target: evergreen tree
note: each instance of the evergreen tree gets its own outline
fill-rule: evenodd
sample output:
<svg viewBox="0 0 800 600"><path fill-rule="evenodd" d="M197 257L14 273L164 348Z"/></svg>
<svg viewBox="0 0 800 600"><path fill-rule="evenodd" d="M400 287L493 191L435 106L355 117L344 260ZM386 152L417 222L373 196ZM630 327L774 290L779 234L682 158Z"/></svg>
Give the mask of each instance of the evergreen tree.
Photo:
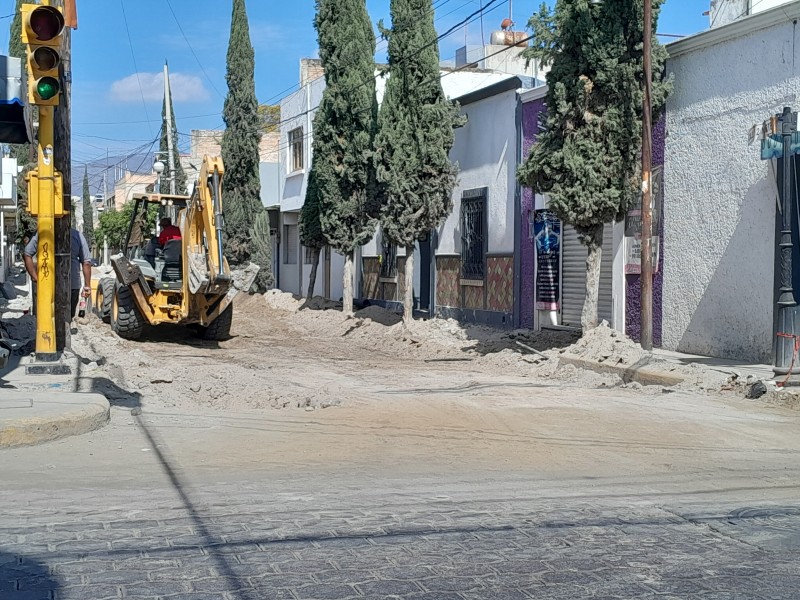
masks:
<svg viewBox="0 0 800 600"><path fill-rule="evenodd" d="M375 174L372 153L377 117L377 102L375 88L375 38L364 0L317 0L315 25L318 35L320 56L325 73L326 87L314 120L314 135L313 150L316 193L319 199L321 230L330 245L345 256L343 304L343 312L349 316L353 311L353 260L355 249L367 242L374 234L377 212Z"/></svg>
<svg viewBox="0 0 800 600"><path fill-rule="evenodd" d="M255 257L250 235L257 216L264 210L260 198L259 161L259 143L261 135L261 123L255 91L254 70L254 52L250 37L248 19L244 0L234 0L229 45L227 55L227 70L226 79L229 91L225 101L223 115L226 126L222 141L222 156L226 170L224 182L225 216L225 252L231 264L244 264ZM260 278L271 277L271 263L258 263L261 269ZM269 226L260 232L268 238L260 242L269 246Z"/></svg>
<svg viewBox="0 0 800 600"><path fill-rule="evenodd" d="M381 224L383 233L391 243L406 248L406 263L404 305L404 321L409 324L413 317L413 256L416 242L443 221L452 211L452 193L456 180L457 168L449 161L449 152L454 142L454 128L463 125L458 106L446 99L442 89L439 71L439 53L434 24L434 11L429 0L391 0L392 29L382 31L388 39L389 71L390 75L379 117L379 129L375 144L377 174L382 205Z"/></svg>
<svg viewBox="0 0 800 600"><path fill-rule="evenodd" d="M533 44L524 54L552 66L548 74L547 111L544 128L518 174L522 183L549 197L549 206L564 222L573 225L588 250L585 305L582 314L583 332L596 326L598 320L597 307L604 224L622 219L636 199L641 179L641 122L643 99L643 0L605 0L598 4L583 0L557 0L553 13L545 5L528 21L535 37ZM655 33L661 0L653 0L653 51L653 113L663 107L671 83L663 79L666 51L658 43Z"/></svg>
<svg viewBox="0 0 800 600"><path fill-rule="evenodd" d="M262 210L257 216L250 232L251 244L251 261L261 267L254 282L254 286L258 291L263 292L267 290L274 282L272 270L272 246L270 232L270 221L268 211ZM263 267L267 264L267 268Z"/></svg>
<svg viewBox="0 0 800 600"><path fill-rule="evenodd" d="M90 192L88 174L88 168L85 169L83 184L83 198L82 202L83 220L83 232L90 250L93 248L94 242L94 225L93 210Z"/></svg>
<svg viewBox="0 0 800 600"><path fill-rule="evenodd" d="M185 195L187 192L187 177L182 167L180 160L180 154L178 148L178 139L175 114L170 85L170 91L169 98L165 97L162 106L162 124L160 144L159 149L165 165L165 176L161 177L160 193L165 194L170 194L169 167L169 150L168 131L172 136L172 143L174 151L175 177L175 187L177 195ZM167 100L170 104L171 114L171 123L167 124Z"/></svg>
<svg viewBox="0 0 800 600"><path fill-rule="evenodd" d="M312 299L315 287L318 267L321 250L327 243L323 233L320 218L320 207L321 197L317 179L316 165L312 165L308 181L305 199L300 216L299 228L302 245L312 250L312 270L310 274L307 299Z"/></svg>

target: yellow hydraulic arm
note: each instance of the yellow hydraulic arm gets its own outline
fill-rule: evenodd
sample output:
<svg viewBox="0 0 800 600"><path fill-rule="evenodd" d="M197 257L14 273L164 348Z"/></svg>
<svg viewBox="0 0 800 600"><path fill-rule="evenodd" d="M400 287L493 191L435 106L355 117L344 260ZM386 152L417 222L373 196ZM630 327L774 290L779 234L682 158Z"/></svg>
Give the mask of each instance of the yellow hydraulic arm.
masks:
<svg viewBox="0 0 800 600"><path fill-rule="evenodd" d="M185 233L185 240L190 267L190 290L194 293L217 294L227 292L231 284L231 275L229 266L223 254L223 240L224 222L221 193L224 174L224 166L221 158L204 156L197 183L187 211Z"/></svg>

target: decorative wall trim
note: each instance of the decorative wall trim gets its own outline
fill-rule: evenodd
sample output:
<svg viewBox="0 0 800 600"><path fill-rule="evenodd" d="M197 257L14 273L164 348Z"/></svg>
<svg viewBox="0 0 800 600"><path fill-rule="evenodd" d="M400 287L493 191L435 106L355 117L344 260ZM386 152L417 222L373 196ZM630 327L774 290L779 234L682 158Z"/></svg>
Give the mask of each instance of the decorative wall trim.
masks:
<svg viewBox="0 0 800 600"><path fill-rule="evenodd" d="M442 307L436 306L436 313L437 317L448 319L454 319L463 323L472 323L502 329L514 329L513 317L513 313L505 313L476 309L465 309L450 307Z"/></svg>

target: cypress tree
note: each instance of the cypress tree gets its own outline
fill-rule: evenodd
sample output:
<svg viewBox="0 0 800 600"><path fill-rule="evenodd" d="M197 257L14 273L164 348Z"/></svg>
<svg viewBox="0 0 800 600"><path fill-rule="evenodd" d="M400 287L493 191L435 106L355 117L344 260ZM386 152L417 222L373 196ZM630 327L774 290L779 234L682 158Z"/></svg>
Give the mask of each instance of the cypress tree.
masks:
<svg viewBox="0 0 800 600"><path fill-rule="evenodd" d="M222 140L222 156L226 171L223 185L225 206L225 253L231 264L243 264L254 258L250 235L257 216L264 210L260 198L259 161L259 144L261 133L254 79L255 59L250 37L248 19L244 0L233 0L232 22L227 57L227 70L226 79L229 91L225 101L223 115L226 127ZM260 264L259 280L263 282L264 278L271 277L271 263ZM259 241L262 247L270 246L269 227L259 228L259 234L267 237Z"/></svg>
<svg viewBox="0 0 800 600"><path fill-rule="evenodd" d="M325 73L326 87L314 120L313 154L315 175L314 192L319 198L321 231L330 245L345 256L343 310L348 315L353 313L353 260L355 249L367 242L374 233L377 213L375 176L372 152L378 111L375 89L375 38L364 0L317 0L315 25L318 35L320 56Z"/></svg>
<svg viewBox="0 0 800 600"><path fill-rule="evenodd" d="M528 21L535 38L525 55L551 65L547 78L548 87L545 124L518 175L522 183L549 197L548 205L564 222L572 225L588 250L586 288L586 298L581 318L584 332L596 326L598 319L597 307L604 224L623 218L636 199L641 179L641 123L643 99L643 0L605 0L598 4L582 0L558 0L553 13L545 6ZM666 51L658 43L655 33L661 0L653 0L653 38L652 61L654 114L663 107L671 85L663 79Z"/></svg>
<svg viewBox="0 0 800 600"><path fill-rule="evenodd" d="M85 170L83 182L83 197L82 201L83 221L83 230L84 236L90 249L92 249L94 242L94 223L93 210L90 192L88 174L88 168L85 167Z"/></svg>
<svg viewBox="0 0 800 600"><path fill-rule="evenodd" d="M404 307L404 320L407 324L413 319L413 256L416 242L443 221L452 211L452 193L456 180L457 168L449 161L449 152L454 142L454 128L463 125L458 106L447 100L442 89L439 71L439 52L434 25L434 11L429 0L391 0L392 30L381 29L388 39L389 69L390 75L379 117L379 129L375 144L377 175L382 205L381 224L383 233L391 243L406 248L406 261Z"/></svg>
<svg viewBox="0 0 800 600"><path fill-rule="evenodd" d="M322 231L320 219L320 207L321 197L317 177L316 166L312 165L308 181L305 199L300 216L300 237L302 245L312 250L312 269L309 280L307 299L312 299L315 286L321 249L326 245L326 239Z"/></svg>
<svg viewBox="0 0 800 600"><path fill-rule="evenodd" d="M170 86L169 98L165 96L162 106L162 123L161 136L159 148L160 155L168 157L164 161L167 176L161 176L160 193L165 194L170 194L169 167L169 158L168 153L169 149L168 132L172 135L172 143L174 151L175 177L175 187L177 195L185 195L187 192L187 177L182 167L180 160L180 154L178 150L178 139L175 114ZM171 123L167 124L167 100L170 104L171 114Z"/></svg>

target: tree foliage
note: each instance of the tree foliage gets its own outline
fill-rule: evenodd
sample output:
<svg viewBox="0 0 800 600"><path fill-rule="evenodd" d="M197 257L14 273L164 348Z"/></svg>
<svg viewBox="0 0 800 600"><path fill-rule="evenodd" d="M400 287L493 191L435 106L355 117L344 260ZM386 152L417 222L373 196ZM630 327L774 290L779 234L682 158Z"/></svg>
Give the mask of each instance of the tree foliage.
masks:
<svg viewBox="0 0 800 600"><path fill-rule="evenodd" d="M107 240L109 248L112 253L122 250L122 246L124 242L133 213L134 201L129 201L124 204L120 210L106 211L101 214L99 218L99 224L94 233L94 239L100 244Z"/></svg>
<svg viewBox="0 0 800 600"><path fill-rule="evenodd" d="M327 241L321 227L320 216L321 192L318 184L316 166L312 165L308 180L305 201L301 210L299 222L299 232L302 245L306 247L319 249L325 246Z"/></svg>
<svg viewBox="0 0 800 600"><path fill-rule="evenodd" d="M258 107L259 120L262 133L266 134L278 131L281 118L280 115L280 105L275 105L263 104Z"/></svg>
<svg viewBox="0 0 800 600"><path fill-rule="evenodd" d="M589 263L597 266L597 273L587 273L587 299L596 298L599 285L599 261L595 260L601 251L604 224L622 218L635 200L640 185L641 125L643 98L643 0L606 0L596 4L588 0L557 0L554 12L544 6L528 21L535 39L525 55L552 67L547 75L546 116L544 126L518 174L520 181L538 192L548 194L550 208L564 221L574 227L589 250ZM670 88L670 82L663 79L666 52L653 34L652 64L654 113L663 106ZM596 305L591 315L584 311L584 328L595 326L597 319ZM655 33L661 0L653 0L653 22L649 25Z"/></svg>
<svg viewBox="0 0 800 600"><path fill-rule="evenodd" d="M404 247L412 246L431 229L439 226L452 210L452 191L456 182L457 167L449 161L449 152L454 142L454 129L464 124L457 105L446 99L440 81L438 44L430 41L437 37L433 19L434 12L430 0L391 0L392 30L381 29L388 39L389 77L378 120L379 128L375 143L377 175L381 201L381 224L383 232L391 242Z"/></svg>
<svg viewBox="0 0 800 600"><path fill-rule="evenodd" d="M377 211L375 174L372 153L378 111L375 86L375 38L364 0L317 0L315 24L318 35L320 54L325 73L326 87L314 120L313 152L315 177L314 194L319 199L321 231L332 247L348 255L371 238L375 228Z"/></svg>
<svg viewBox="0 0 800 600"><path fill-rule="evenodd" d="M226 170L224 185L225 213L225 254L232 264L242 264L253 259L254 251L250 237L251 229L263 207L260 198L259 161L260 122L254 82L255 57L250 38L248 19L244 0L233 0L233 8L230 37L227 55L227 70L226 79L229 91L225 101L223 115L226 126L222 141L222 155ZM271 263L258 263L265 276L271 272ZM268 226L264 235L269 236Z"/></svg>
<svg viewBox="0 0 800 600"><path fill-rule="evenodd" d="M160 193L165 194L170 194L170 174L169 147L168 132L172 137L172 147L173 145L175 172L175 184L176 194L184 196L187 192L187 177L180 161L176 120L171 91L171 86L170 91L169 98L165 97L162 104L162 125L159 149L161 159L165 165L165 173L161 176ZM167 124L167 100L170 104L171 122Z"/></svg>
<svg viewBox="0 0 800 600"><path fill-rule="evenodd" d="M270 221L268 211L262 210L256 218L250 233L252 249L252 262L261 266L254 283L256 290L263 293L273 284L272 261L272 246L270 232ZM262 265L269 265L270 267L265 269Z"/></svg>
<svg viewBox="0 0 800 600"><path fill-rule="evenodd" d="M83 215L83 230L84 236L90 249L94 246L94 222L92 202L90 191L88 175L88 169L85 168L83 183L82 211Z"/></svg>

